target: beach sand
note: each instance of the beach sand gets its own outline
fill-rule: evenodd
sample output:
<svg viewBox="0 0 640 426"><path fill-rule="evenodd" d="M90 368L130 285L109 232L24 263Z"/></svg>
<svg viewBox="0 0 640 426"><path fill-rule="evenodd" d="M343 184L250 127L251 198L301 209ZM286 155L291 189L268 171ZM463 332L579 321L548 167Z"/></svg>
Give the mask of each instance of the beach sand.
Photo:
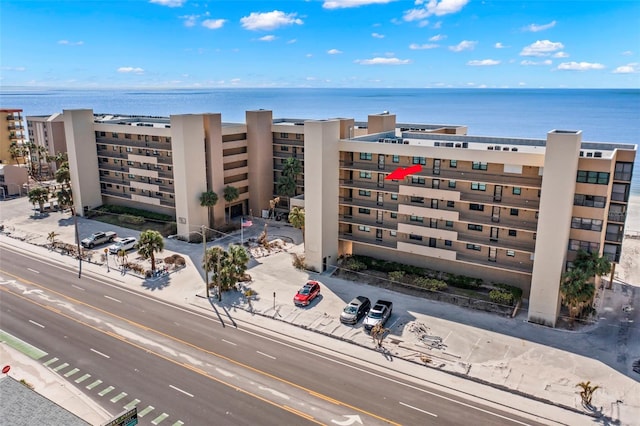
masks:
<svg viewBox="0 0 640 426"><path fill-rule="evenodd" d="M629 200L626 224L625 229L625 235L622 246L622 253L620 263L616 266L615 277L623 282L639 286L640 284L640 195L632 195Z"/></svg>

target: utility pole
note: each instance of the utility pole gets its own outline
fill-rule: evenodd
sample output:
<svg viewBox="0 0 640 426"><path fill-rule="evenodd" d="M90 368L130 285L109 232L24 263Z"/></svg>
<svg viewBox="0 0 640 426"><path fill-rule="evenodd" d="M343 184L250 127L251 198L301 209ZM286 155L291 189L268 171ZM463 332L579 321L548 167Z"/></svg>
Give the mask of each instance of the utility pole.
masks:
<svg viewBox="0 0 640 426"><path fill-rule="evenodd" d="M79 267L78 274L78 278L81 278L82 266L82 256L80 244L78 225L77 215L76 214L75 207L73 206L72 205L71 210L72 214L74 218L74 222L75 234L76 242L78 253Z"/></svg>
<svg viewBox="0 0 640 426"><path fill-rule="evenodd" d="M220 252L217 258L217 272L216 276L218 292L218 302L222 301L221 290L221 282L220 278L221 274L220 257Z"/></svg>
<svg viewBox="0 0 640 426"><path fill-rule="evenodd" d="M206 292L206 296L208 300L210 296L209 289L209 277L208 275L209 271L206 252L206 243L205 226L203 225L202 224L201 228L203 244L203 260L205 267L205 272Z"/></svg>

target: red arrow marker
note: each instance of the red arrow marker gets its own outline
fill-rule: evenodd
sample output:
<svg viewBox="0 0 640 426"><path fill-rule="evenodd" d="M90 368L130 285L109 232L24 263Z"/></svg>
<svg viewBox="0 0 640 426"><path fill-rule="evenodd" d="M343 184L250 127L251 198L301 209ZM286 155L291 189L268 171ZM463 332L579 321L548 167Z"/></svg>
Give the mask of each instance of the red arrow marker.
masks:
<svg viewBox="0 0 640 426"><path fill-rule="evenodd" d="M405 168L399 167L391 173L387 175L385 179L392 180L400 180L411 174L416 174L422 170L422 165L415 165Z"/></svg>

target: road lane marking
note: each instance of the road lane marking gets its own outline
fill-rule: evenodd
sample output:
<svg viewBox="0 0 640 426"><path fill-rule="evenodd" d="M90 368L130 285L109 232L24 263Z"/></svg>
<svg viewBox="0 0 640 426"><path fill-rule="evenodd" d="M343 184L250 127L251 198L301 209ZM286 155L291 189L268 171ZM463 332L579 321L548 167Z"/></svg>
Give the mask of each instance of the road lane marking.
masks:
<svg viewBox="0 0 640 426"><path fill-rule="evenodd" d="M75 368L64 374L64 377L68 377L67 378L75 374L79 371L81 371L77 368Z"/></svg>
<svg viewBox="0 0 640 426"><path fill-rule="evenodd" d="M223 339L222 340L222 341L231 345L237 346L237 344L233 342Z"/></svg>
<svg viewBox="0 0 640 426"><path fill-rule="evenodd" d="M157 425L166 419L166 418L170 416L166 413L163 413L160 415L151 422L153 425Z"/></svg>
<svg viewBox="0 0 640 426"><path fill-rule="evenodd" d="M172 426L183 426L184 424L184 422L183 422L179 420L175 422Z"/></svg>
<svg viewBox="0 0 640 426"><path fill-rule="evenodd" d="M67 367L71 364L68 363L64 363L60 365L53 369L53 371L58 372L58 371Z"/></svg>
<svg viewBox="0 0 640 426"><path fill-rule="evenodd" d="M29 322L41 328L45 328L45 326L35 321L31 320L29 320Z"/></svg>
<svg viewBox="0 0 640 426"><path fill-rule="evenodd" d="M79 378L75 380L75 383L79 383L78 384L88 379L88 378L92 376L89 374L85 374Z"/></svg>
<svg viewBox="0 0 640 426"><path fill-rule="evenodd" d="M402 402L401 401L398 403L404 406L415 410L432 416L434 417L438 417L438 415L421 409L410 405Z"/></svg>
<svg viewBox="0 0 640 426"><path fill-rule="evenodd" d="M179 388L172 385L169 385L169 387L186 395L192 397L194 397L194 395L183 390Z"/></svg>
<svg viewBox="0 0 640 426"><path fill-rule="evenodd" d="M90 348L91 351L106 358L110 358L110 356L96 350L92 348Z"/></svg>
<svg viewBox="0 0 640 426"><path fill-rule="evenodd" d="M315 421L314 417L309 414L305 413L294 408L284 405L282 406L288 411L302 417L312 421Z"/></svg>
<svg viewBox="0 0 640 426"><path fill-rule="evenodd" d="M49 354L48 353L24 341L13 335L2 330L0 330L0 341L5 343L9 346L13 348L35 360L37 360Z"/></svg>
<svg viewBox="0 0 640 426"><path fill-rule="evenodd" d="M103 381L98 379L99 380L96 380L90 384L86 386L86 389L91 390L102 383L103 383Z"/></svg>
<svg viewBox="0 0 640 426"><path fill-rule="evenodd" d="M40 272L36 270L31 268L28 268L26 269L37 274L41 273Z"/></svg>
<svg viewBox="0 0 640 426"><path fill-rule="evenodd" d="M111 391L115 389L115 387L113 386L108 386L108 387L104 389L100 392L97 394L100 396L104 396L111 392Z"/></svg>
<svg viewBox="0 0 640 426"><path fill-rule="evenodd" d="M127 410L131 410L133 408L142 401L138 399L134 399L134 400L130 402L126 405L123 408Z"/></svg>
<svg viewBox="0 0 640 426"><path fill-rule="evenodd" d="M257 353L269 358L274 359L275 361L276 357L270 355L262 352L260 351L256 351Z"/></svg>
<svg viewBox="0 0 640 426"><path fill-rule="evenodd" d="M123 303L121 301L115 298L108 296L109 295L104 295L104 297L119 303Z"/></svg>
<svg viewBox="0 0 640 426"><path fill-rule="evenodd" d="M128 395L126 392L121 392L121 393L117 395L110 400L110 402L115 403L116 403L120 400Z"/></svg>
<svg viewBox="0 0 640 426"><path fill-rule="evenodd" d="M151 406L147 406L146 408L139 412L138 413L138 417L143 417L147 414L155 409L155 407Z"/></svg>
<svg viewBox="0 0 640 426"><path fill-rule="evenodd" d="M72 284L72 288L73 287L77 289L82 291L86 291L85 289L74 284Z"/></svg>
<svg viewBox="0 0 640 426"><path fill-rule="evenodd" d="M48 366L53 363L54 363L60 359L56 357L54 357L43 364L44 366Z"/></svg>

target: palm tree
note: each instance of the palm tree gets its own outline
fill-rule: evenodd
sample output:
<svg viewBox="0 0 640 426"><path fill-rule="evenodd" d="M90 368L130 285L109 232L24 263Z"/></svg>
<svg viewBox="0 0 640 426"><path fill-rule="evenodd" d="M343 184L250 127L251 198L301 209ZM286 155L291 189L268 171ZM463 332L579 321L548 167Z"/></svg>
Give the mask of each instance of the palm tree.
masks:
<svg viewBox="0 0 640 426"><path fill-rule="evenodd" d="M44 205L48 200L49 196L49 192L46 188L40 187L36 187L31 189L28 193L28 199L34 206L38 203L40 213L43 213L44 209Z"/></svg>
<svg viewBox="0 0 640 426"><path fill-rule="evenodd" d="M164 248L164 241L162 235L158 232L154 230L145 230L140 235L139 240L136 246L138 254L140 254L144 259L151 258L151 265L152 273L155 272L155 252L161 252Z"/></svg>
<svg viewBox="0 0 640 426"><path fill-rule="evenodd" d="M289 198L296 195L296 189L297 185L296 180L297 176L302 172L302 167L298 159L293 157L285 159L280 177L278 180L276 186L278 193L287 196Z"/></svg>
<svg viewBox="0 0 640 426"><path fill-rule="evenodd" d="M245 248L240 245L231 244L228 249L228 254L229 266L231 274L231 280L230 287L234 286L244 275L249 261L249 256Z"/></svg>
<svg viewBox="0 0 640 426"><path fill-rule="evenodd" d="M303 248L304 244L305 235L304 237L305 219L305 212L303 208L293 207L288 215L288 219L291 224L296 228L301 230L302 234Z"/></svg>
<svg viewBox="0 0 640 426"><path fill-rule="evenodd" d="M579 315L584 307L588 305L594 294L595 290L595 285L589 280L589 276L579 269L573 269L563 274L563 280L560 286L560 294L563 305L567 306L569 310L570 321L573 322L575 317Z"/></svg>
<svg viewBox="0 0 640 426"><path fill-rule="evenodd" d="M24 157L23 156L23 148L16 142L11 142L9 148L9 152L12 159L16 161L16 165L19 165L19 159Z"/></svg>
<svg viewBox="0 0 640 426"><path fill-rule="evenodd" d="M601 256L595 252L588 252L584 250L579 250L573 263L573 268L582 270L590 277L606 275L611 271L611 264L608 258Z"/></svg>
<svg viewBox="0 0 640 426"><path fill-rule="evenodd" d="M50 243L52 249L55 249L56 243L55 238L60 235L54 231L48 232L47 239Z"/></svg>
<svg viewBox="0 0 640 426"><path fill-rule="evenodd" d="M70 172L68 160L64 162L63 163L62 162L56 171L55 176L57 182L64 185L68 185L70 181Z"/></svg>
<svg viewBox="0 0 640 426"><path fill-rule="evenodd" d="M210 226L213 222L213 207L217 204L218 200L218 196L215 192L211 191L204 192L200 194L200 206L207 207L208 211L209 221Z"/></svg>
<svg viewBox="0 0 640 426"><path fill-rule="evenodd" d="M206 250L203 262L203 267L207 276L206 283L210 282L208 273L212 272L214 281L217 285L218 289L218 299L221 300L221 281L222 269L223 269L227 254L221 247L215 246L217 247L212 247ZM210 297L209 288L207 284L206 293L208 299Z"/></svg>
<svg viewBox="0 0 640 426"><path fill-rule="evenodd" d="M584 405L591 408L591 405L593 394L599 387L598 385L594 386L591 385L590 381L585 382L581 382L576 385L576 387L580 387L582 389L580 393L581 398Z"/></svg>
<svg viewBox="0 0 640 426"><path fill-rule="evenodd" d="M57 152L54 157L54 160L56 164L56 169L60 167L63 163L68 162L68 156L66 152Z"/></svg>
<svg viewBox="0 0 640 426"><path fill-rule="evenodd" d="M224 189L224 193L223 197L228 204L239 198L239 192L238 188L235 187L230 185L227 185ZM228 207L229 213L229 222L230 220L231 210L230 206Z"/></svg>

